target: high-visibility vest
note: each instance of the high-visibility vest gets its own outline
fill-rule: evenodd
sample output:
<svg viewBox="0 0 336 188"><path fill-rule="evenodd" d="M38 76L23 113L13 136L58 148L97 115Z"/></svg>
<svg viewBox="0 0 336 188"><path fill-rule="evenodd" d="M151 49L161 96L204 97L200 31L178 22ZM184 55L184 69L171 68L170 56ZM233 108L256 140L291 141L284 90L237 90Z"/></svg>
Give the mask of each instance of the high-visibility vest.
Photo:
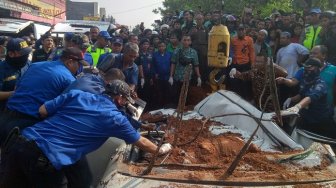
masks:
<svg viewBox="0 0 336 188"><path fill-rule="evenodd" d="M111 49L106 47L104 48L99 48L93 45L92 45L88 47L86 52L91 54L91 55L93 59L93 64L95 68L98 62L99 58L102 54L109 53L112 51Z"/></svg>
<svg viewBox="0 0 336 188"><path fill-rule="evenodd" d="M303 44L307 49L311 50L315 45L316 41L318 37L322 27L320 26L318 26L315 30L314 26L308 26L305 30L305 38L303 42Z"/></svg>

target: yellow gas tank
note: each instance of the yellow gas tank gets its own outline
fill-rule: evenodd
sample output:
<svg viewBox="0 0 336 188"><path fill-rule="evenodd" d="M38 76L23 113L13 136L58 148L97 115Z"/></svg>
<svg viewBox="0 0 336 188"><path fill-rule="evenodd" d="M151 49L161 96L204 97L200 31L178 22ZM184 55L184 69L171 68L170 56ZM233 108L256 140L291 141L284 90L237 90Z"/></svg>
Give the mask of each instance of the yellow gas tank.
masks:
<svg viewBox="0 0 336 188"><path fill-rule="evenodd" d="M210 67L223 68L228 66L229 53L230 45L230 34L226 26L222 25L217 25L219 26L213 26L210 32L209 31L208 46L208 66Z"/></svg>

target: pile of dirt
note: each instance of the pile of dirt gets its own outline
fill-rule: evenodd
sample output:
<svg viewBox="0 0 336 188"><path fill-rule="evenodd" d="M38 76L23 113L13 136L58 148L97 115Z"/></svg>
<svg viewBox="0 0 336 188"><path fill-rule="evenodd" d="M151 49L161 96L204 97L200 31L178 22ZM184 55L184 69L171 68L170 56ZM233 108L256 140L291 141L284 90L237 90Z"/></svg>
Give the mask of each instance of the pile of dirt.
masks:
<svg viewBox="0 0 336 188"><path fill-rule="evenodd" d="M219 122L215 122L193 119L181 122L177 119L173 117L168 117L166 126L159 127L166 132L165 142L174 143L174 136L177 135L176 146L168 156L159 156L154 163L158 166L163 165L170 170L164 173L153 170L149 176L177 179L208 180L220 180L227 169L244 145L245 143L240 134L228 133L217 135L213 135L209 130L209 126ZM256 146L252 144L242 159L234 172L229 178L229 180L242 181L297 181L317 179L323 177L336 178L336 175L329 173L326 168L330 163L328 159L323 158L321 165L318 165L311 168L303 167L290 163L279 163L278 159L286 155L285 153L281 154L277 153L263 152ZM140 174L147 166L131 165L129 170L135 174ZM289 151L287 155L291 155L303 151ZM179 165L178 167L171 164ZM291 168L295 165L295 169Z"/></svg>

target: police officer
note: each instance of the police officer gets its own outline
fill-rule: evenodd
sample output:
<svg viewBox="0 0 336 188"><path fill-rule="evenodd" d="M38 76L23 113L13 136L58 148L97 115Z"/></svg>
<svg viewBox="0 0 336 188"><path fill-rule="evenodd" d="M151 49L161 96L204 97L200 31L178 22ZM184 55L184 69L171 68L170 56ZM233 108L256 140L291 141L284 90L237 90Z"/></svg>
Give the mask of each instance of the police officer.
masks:
<svg viewBox="0 0 336 188"><path fill-rule="evenodd" d="M98 36L97 39L96 43L87 48L87 52L91 54L93 59L94 64L92 65L96 66L98 62L99 58L102 54L109 53L112 51L110 50L112 49L108 48L109 41L111 38L111 37L107 31L100 31Z"/></svg>
<svg viewBox="0 0 336 188"><path fill-rule="evenodd" d="M69 92L61 95L52 100L47 101L40 107L39 112L42 117L49 117L45 120L23 130L21 135L16 138L11 146L11 150L4 156L4 161L1 165L3 174L0 174L2 179L0 186L24 187L28 186L37 187L52 187L64 185L63 178L67 166L71 165L78 161L84 155L97 149L110 137L116 137L125 140L126 143L133 144L145 151L153 153L157 150L157 146L147 139L143 137L136 131L137 125L131 124L128 120L118 109L119 106L123 106L129 102L134 102L130 95L130 87L124 82L116 79L106 86L106 91L102 94L93 94L77 90L72 90ZM159 150L159 154L164 154L169 152L172 148L171 144L167 143L162 145ZM24 176L18 179L18 175ZM85 185L82 187L88 187L91 185Z"/></svg>
<svg viewBox="0 0 336 188"><path fill-rule="evenodd" d="M32 50L28 45L27 42L20 38L14 38L8 41L7 48L7 53L4 61L0 63L0 112L5 108L7 100L10 96L15 88L15 85L17 81L25 72L28 68L30 64L28 58Z"/></svg>
<svg viewBox="0 0 336 188"><path fill-rule="evenodd" d="M311 18L311 22L309 26L305 28L305 29L300 38L300 43L308 49L310 50L316 45L316 41L318 41L318 38L322 28L319 24L320 22L319 17L321 13L321 12L320 8L312 8L310 12Z"/></svg>
<svg viewBox="0 0 336 188"><path fill-rule="evenodd" d="M63 52L60 60L51 63L47 62L41 62L33 64L30 67L22 77L16 86L15 93L9 98L5 112L0 115L0 146L10 131L15 127L19 127L21 129L32 125L41 120L38 111L39 106L46 101L54 98L60 94L75 80L75 76L81 72L83 65L83 54L78 48L66 48Z"/></svg>

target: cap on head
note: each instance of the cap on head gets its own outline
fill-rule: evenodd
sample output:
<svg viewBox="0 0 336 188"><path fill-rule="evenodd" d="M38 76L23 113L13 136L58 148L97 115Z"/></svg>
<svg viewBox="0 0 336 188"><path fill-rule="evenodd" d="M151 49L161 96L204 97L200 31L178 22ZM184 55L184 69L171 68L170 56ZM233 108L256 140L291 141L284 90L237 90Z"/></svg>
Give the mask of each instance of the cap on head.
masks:
<svg viewBox="0 0 336 188"><path fill-rule="evenodd" d="M19 51L22 56L25 55L29 54L32 50L28 45L26 41L24 39L20 38L13 38L9 40L7 44L7 51Z"/></svg>
<svg viewBox="0 0 336 188"><path fill-rule="evenodd" d="M310 11L310 14L320 14L321 13L321 9L317 7L314 8L313 7Z"/></svg>
<svg viewBox="0 0 336 188"><path fill-rule="evenodd" d="M113 80L112 82L106 85L105 89L106 89L105 93L109 95L114 95L112 96L120 95L124 96L129 102L133 104L134 102L134 101L131 97L131 90L127 83L123 82L125 81L117 80Z"/></svg>
<svg viewBox="0 0 336 188"><path fill-rule="evenodd" d="M306 60L304 64L303 65L303 66L308 68L313 67L313 66L318 67L320 68L322 65L320 60L316 58L308 58L310 59Z"/></svg>
<svg viewBox="0 0 336 188"><path fill-rule="evenodd" d="M113 45L114 43L118 44L121 44L122 46L123 42L123 39L120 37L115 37L112 41Z"/></svg>
<svg viewBox="0 0 336 188"><path fill-rule="evenodd" d="M101 37L106 38L104 39L108 40L112 38L110 35L107 31L100 31L98 36Z"/></svg>
<svg viewBox="0 0 336 188"><path fill-rule="evenodd" d="M75 34L71 32L67 32L66 34L65 32L64 39L66 41L70 41L74 35Z"/></svg>
<svg viewBox="0 0 336 188"><path fill-rule="evenodd" d="M263 32L267 38L268 34L267 30L263 29L258 32Z"/></svg>
<svg viewBox="0 0 336 188"><path fill-rule="evenodd" d="M162 26L161 24L160 30L165 29L169 29L169 25L165 24L163 24Z"/></svg>

